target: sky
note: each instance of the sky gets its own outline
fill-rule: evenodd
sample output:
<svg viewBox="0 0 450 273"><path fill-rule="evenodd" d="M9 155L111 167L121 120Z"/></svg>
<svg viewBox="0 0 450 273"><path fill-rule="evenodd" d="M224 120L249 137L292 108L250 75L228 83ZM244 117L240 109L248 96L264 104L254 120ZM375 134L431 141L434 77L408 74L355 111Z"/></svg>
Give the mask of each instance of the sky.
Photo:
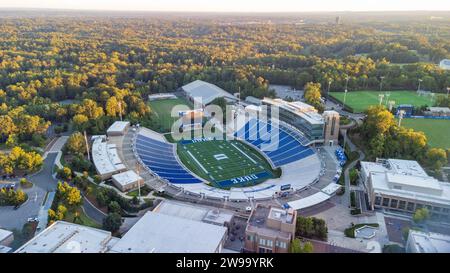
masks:
<svg viewBox="0 0 450 273"><path fill-rule="evenodd" d="M295 12L318 11L388 11L411 10L450 10L450 0L0 0L0 8L44 8L67 9L110 10L164 11L195 11L236 12Z"/></svg>

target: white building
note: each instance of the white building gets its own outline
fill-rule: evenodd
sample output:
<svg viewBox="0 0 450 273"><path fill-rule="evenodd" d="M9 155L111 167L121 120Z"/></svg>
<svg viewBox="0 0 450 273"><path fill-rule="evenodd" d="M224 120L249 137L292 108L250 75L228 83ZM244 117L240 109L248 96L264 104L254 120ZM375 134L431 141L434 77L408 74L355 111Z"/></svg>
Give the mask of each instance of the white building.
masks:
<svg viewBox="0 0 450 273"><path fill-rule="evenodd" d="M62 221L57 221L47 228L14 252L19 253L104 253L108 251L112 245L116 243L119 239L111 236L111 232L98 229Z"/></svg>
<svg viewBox="0 0 450 273"><path fill-rule="evenodd" d="M169 201L165 200L165 201L159 203L157 207L152 211L159 213L186 219L222 226L229 226L233 218L233 214L223 210L217 209L213 209L204 207L197 205L192 205L184 203L173 201Z"/></svg>
<svg viewBox="0 0 450 273"><path fill-rule="evenodd" d="M116 121L108 128L107 133L108 136L121 136L125 135L130 126L130 122L126 121Z"/></svg>
<svg viewBox="0 0 450 273"><path fill-rule="evenodd" d="M409 253L450 253L450 236L442 234L434 233L427 233L419 231L411 230L409 232L408 239L406 245L406 252Z"/></svg>
<svg viewBox="0 0 450 273"><path fill-rule="evenodd" d="M226 240L227 231L226 227L204 223L199 221L173 216L161 213L147 212L122 238L122 239L113 246L110 252L117 253L220 253Z"/></svg>
<svg viewBox="0 0 450 273"><path fill-rule="evenodd" d="M138 188L139 185L142 186L144 185L144 181L142 177L140 177L137 173L132 170L128 170L130 171L123 172L118 174L112 175L112 181L116 187L122 191L123 192L132 190Z"/></svg>
<svg viewBox="0 0 450 273"><path fill-rule="evenodd" d="M222 98L222 96L226 100L230 102L234 102L239 99L217 86L216 85L199 80L195 81L181 87L181 89L189 100L193 102L197 101L199 104L200 102L203 107L209 104L213 101L218 98Z"/></svg>
<svg viewBox="0 0 450 273"><path fill-rule="evenodd" d="M120 172L126 170L126 166L125 166L120 158L115 144L107 144L106 136L93 136L92 153L92 158L98 174L100 175L103 180L111 178L112 175Z"/></svg>
<svg viewBox="0 0 450 273"><path fill-rule="evenodd" d="M450 70L450 59L443 59L440 63L439 65L441 69L448 70Z"/></svg>
<svg viewBox="0 0 450 273"><path fill-rule="evenodd" d="M413 213L417 209L424 207L428 209L432 218L441 221L450 221L450 183L441 182L432 177L428 176L421 166L415 161L392 159L380 159L375 162L361 162L361 179L365 186L368 193L369 203L372 208L382 208L403 211Z"/></svg>
<svg viewBox="0 0 450 273"><path fill-rule="evenodd" d="M281 99L264 98L262 101L262 105L272 106L267 108L267 116L275 118L293 127L302 132L311 143L323 143L325 135L325 118L312 106L300 101L289 102ZM275 110L271 107L278 107L278 117L271 113Z"/></svg>
<svg viewBox="0 0 450 273"><path fill-rule="evenodd" d="M4 229L0 229L0 245L5 246L9 246L11 244L14 239L13 232Z"/></svg>

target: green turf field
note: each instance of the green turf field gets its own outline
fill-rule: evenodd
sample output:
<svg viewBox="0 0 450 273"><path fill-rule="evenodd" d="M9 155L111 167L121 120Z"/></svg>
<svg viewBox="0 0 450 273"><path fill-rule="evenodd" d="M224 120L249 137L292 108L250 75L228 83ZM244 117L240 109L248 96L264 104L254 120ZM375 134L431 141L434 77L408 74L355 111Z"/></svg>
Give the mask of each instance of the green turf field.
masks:
<svg viewBox="0 0 450 273"><path fill-rule="evenodd" d="M230 180L234 178L247 176L252 174L267 173L268 176L256 179L248 183L243 183L233 186L246 186L260 183L269 178L276 177L269 164L264 157L255 151L250 147L237 140L213 140L186 144L179 143L177 149L179 158L187 168L199 176L211 182L213 186L220 187L219 182Z"/></svg>
<svg viewBox="0 0 450 273"><path fill-rule="evenodd" d="M179 118L177 117L171 117L171 111L174 106L179 105L187 105L192 110L192 104L188 101L183 98L178 98L176 99L169 99L161 100L149 101L149 105L153 112L156 116L158 121L157 128L151 128L161 132L170 132L172 124Z"/></svg>
<svg viewBox="0 0 450 273"><path fill-rule="evenodd" d="M431 97L421 96L417 95L415 91L385 91L381 92L377 91L351 91L347 93L346 99L346 103L349 107L353 108L354 112L362 112L366 110L370 105L379 105L379 94L385 94L386 92L390 92L389 101L395 101L395 105L406 104L410 104L416 106L421 106L425 105L432 106L433 104ZM341 102L343 102L345 93L343 92L330 92L330 95ZM387 105L385 97L382 104Z"/></svg>
<svg viewBox="0 0 450 273"><path fill-rule="evenodd" d="M424 132L428 140L428 144L432 147L447 149L450 149L450 120L445 120L423 119L409 119L404 118L401 123L402 127L411 128L415 130Z"/></svg>

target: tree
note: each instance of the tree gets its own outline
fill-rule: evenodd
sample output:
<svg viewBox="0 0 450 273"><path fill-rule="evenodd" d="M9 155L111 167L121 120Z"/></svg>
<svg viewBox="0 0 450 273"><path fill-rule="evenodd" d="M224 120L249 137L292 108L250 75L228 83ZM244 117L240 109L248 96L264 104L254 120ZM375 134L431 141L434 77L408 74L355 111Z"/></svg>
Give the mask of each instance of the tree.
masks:
<svg viewBox="0 0 450 273"><path fill-rule="evenodd" d="M113 232L115 232L119 230L122 224L122 219L120 214L116 213L109 213L105 219L104 217L103 224L103 229Z"/></svg>
<svg viewBox="0 0 450 273"><path fill-rule="evenodd" d="M304 96L306 103L307 103L313 106L321 112L323 111L324 107L322 104L321 97L321 84L319 83L314 83L310 82L305 85L305 91Z"/></svg>
<svg viewBox="0 0 450 273"><path fill-rule="evenodd" d="M413 216L413 221L417 223L421 223L429 219L429 212L427 208L421 208L416 210Z"/></svg>
<svg viewBox="0 0 450 273"><path fill-rule="evenodd" d="M436 171L440 171L442 167L446 165L447 163L447 154L445 150L438 148L432 148L427 151L427 152L425 156L426 160L425 161L432 169Z"/></svg>
<svg viewBox="0 0 450 273"><path fill-rule="evenodd" d="M84 155L86 151L86 144L84 136L79 132L74 132L68 139L65 145L65 151L68 153L78 155Z"/></svg>
<svg viewBox="0 0 450 273"><path fill-rule="evenodd" d="M78 114L74 116L72 120L74 125L77 130L81 131L85 131L88 125L89 121L88 117L82 114Z"/></svg>
<svg viewBox="0 0 450 273"><path fill-rule="evenodd" d="M126 113L125 112L126 103L120 100L118 100L114 95L107 100L105 108L106 112L107 115L111 117L117 117L120 113L123 117Z"/></svg>
<svg viewBox="0 0 450 273"><path fill-rule="evenodd" d="M80 192L77 188L73 187L71 187L67 193L67 204L71 206L77 206L81 204L81 196Z"/></svg>
<svg viewBox="0 0 450 273"><path fill-rule="evenodd" d="M116 213L120 214L121 212L121 208L118 202L114 201L111 201L108 206L108 209L109 213Z"/></svg>
<svg viewBox="0 0 450 273"><path fill-rule="evenodd" d="M313 246L311 242L309 242L309 241L302 244L301 240L297 238L291 242L290 251L292 253L312 253L313 251Z"/></svg>

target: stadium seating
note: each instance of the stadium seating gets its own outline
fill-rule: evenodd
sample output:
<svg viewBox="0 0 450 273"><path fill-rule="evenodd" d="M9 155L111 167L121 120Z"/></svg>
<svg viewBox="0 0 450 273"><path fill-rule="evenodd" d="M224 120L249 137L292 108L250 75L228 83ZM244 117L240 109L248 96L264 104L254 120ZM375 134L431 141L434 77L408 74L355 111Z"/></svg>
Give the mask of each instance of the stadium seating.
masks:
<svg viewBox="0 0 450 273"><path fill-rule="evenodd" d="M149 169L160 177L167 180L172 183L177 184L186 184L201 183L201 180L195 177L178 162L174 153L173 145L156 140L142 135L138 135L136 141L136 152L141 160Z"/></svg>
<svg viewBox="0 0 450 273"><path fill-rule="evenodd" d="M261 121L261 120L252 119L234 134L239 138L241 138L262 150L271 160L275 167L279 167L302 159L314 154L313 150L301 144L303 136L298 134L288 127L278 124L278 130L272 134L272 126L270 122Z"/></svg>

